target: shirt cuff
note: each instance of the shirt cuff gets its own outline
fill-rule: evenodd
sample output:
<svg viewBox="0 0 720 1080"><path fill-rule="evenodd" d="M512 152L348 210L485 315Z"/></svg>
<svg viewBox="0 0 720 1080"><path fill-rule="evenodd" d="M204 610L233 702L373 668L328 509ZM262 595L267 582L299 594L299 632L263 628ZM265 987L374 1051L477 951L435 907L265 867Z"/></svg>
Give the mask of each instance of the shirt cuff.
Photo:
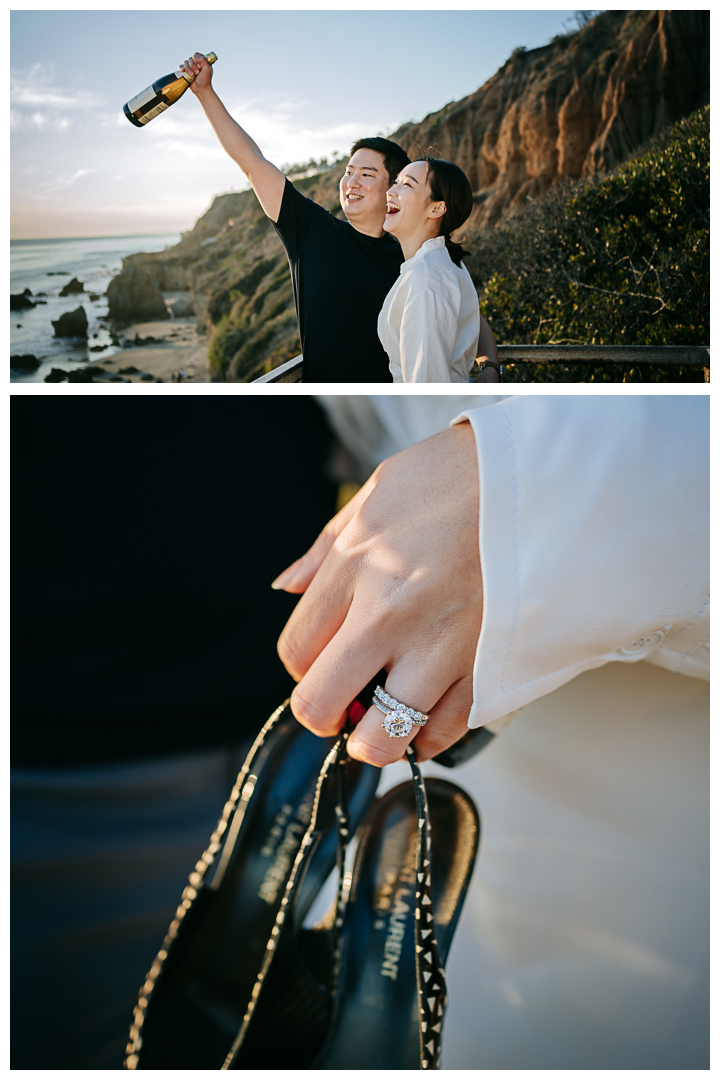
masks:
<svg viewBox="0 0 720 1080"><path fill-rule="evenodd" d="M483 621L473 672L474 700L468 723L470 727L489 725L587 671L613 661L630 663L646 659L670 670L705 677L709 614L707 575L707 419L700 402L692 398L647 398L641 402L563 397L554 400L516 397L489 407L465 410L450 423L471 422L476 439L480 490L480 555L483 581Z"/></svg>

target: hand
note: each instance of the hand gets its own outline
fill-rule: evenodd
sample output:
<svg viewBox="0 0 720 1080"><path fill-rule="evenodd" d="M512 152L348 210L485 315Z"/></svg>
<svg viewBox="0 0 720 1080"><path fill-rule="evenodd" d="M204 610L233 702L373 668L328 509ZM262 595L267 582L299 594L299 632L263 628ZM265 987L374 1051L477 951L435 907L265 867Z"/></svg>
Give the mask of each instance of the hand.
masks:
<svg viewBox="0 0 720 1080"><path fill-rule="evenodd" d="M478 383L483 383L500 382L500 374L494 367L485 367L473 382ZM481 364L490 359L486 356L479 356L477 359L478 364Z"/></svg>
<svg viewBox="0 0 720 1080"><path fill-rule="evenodd" d="M193 57L184 62L179 65L179 70L187 72L195 77L194 81L190 84L190 88L196 95L200 95L204 91L211 87L213 69L211 65L203 54L196 52Z"/></svg>
<svg viewBox="0 0 720 1080"><path fill-rule="evenodd" d="M311 549L278 578L273 587L304 594L283 631L278 644L279 657L298 684L290 700L297 720L321 737L339 732L349 704L380 669L387 669L386 692L413 708L432 715L426 727L413 727L410 736L391 739L382 726L384 714L372 706L353 731L347 746L352 757L382 766L400 758L411 739L420 760L434 756L464 735L472 700L472 672L482 619L482 585L479 554L479 494L475 441L469 423L454 426L388 459L325 529Z"/></svg>

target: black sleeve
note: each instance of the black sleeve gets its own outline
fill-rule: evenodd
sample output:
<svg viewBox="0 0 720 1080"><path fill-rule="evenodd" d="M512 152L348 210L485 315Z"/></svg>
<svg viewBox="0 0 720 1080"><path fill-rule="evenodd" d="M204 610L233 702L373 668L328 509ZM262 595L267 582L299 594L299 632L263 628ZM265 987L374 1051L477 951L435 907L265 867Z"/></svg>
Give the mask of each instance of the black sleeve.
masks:
<svg viewBox="0 0 720 1080"><path fill-rule="evenodd" d="M289 258L293 261L297 256L306 235L315 220L319 218L329 216L328 211L297 191L288 178L286 180L278 221L273 225L285 247Z"/></svg>

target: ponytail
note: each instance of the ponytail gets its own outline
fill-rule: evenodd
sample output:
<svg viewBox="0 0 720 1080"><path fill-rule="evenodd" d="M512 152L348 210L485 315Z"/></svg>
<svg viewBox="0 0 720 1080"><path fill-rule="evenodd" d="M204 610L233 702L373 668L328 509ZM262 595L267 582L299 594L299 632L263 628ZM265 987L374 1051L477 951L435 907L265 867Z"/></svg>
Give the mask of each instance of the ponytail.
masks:
<svg viewBox="0 0 720 1080"><path fill-rule="evenodd" d="M455 265L460 266L462 259L471 255L471 251L463 247L464 238L459 242L455 242L441 230L440 235L444 236L446 246L449 256Z"/></svg>

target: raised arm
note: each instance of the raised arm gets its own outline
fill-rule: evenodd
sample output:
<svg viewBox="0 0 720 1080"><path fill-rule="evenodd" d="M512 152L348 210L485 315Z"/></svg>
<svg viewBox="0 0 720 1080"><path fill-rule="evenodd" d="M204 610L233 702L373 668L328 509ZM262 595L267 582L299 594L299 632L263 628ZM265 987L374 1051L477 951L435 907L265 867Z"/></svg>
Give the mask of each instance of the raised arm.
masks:
<svg viewBox="0 0 720 1080"><path fill-rule="evenodd" d="M278 221L286 178L279 169L265 158L255 142L230 115L212 87L213 68L203 54L195 53L193 57L180 65L180 69L195 76L191 89L200 102L222 146L247 177L266 215L274 222Z"/></svg>

